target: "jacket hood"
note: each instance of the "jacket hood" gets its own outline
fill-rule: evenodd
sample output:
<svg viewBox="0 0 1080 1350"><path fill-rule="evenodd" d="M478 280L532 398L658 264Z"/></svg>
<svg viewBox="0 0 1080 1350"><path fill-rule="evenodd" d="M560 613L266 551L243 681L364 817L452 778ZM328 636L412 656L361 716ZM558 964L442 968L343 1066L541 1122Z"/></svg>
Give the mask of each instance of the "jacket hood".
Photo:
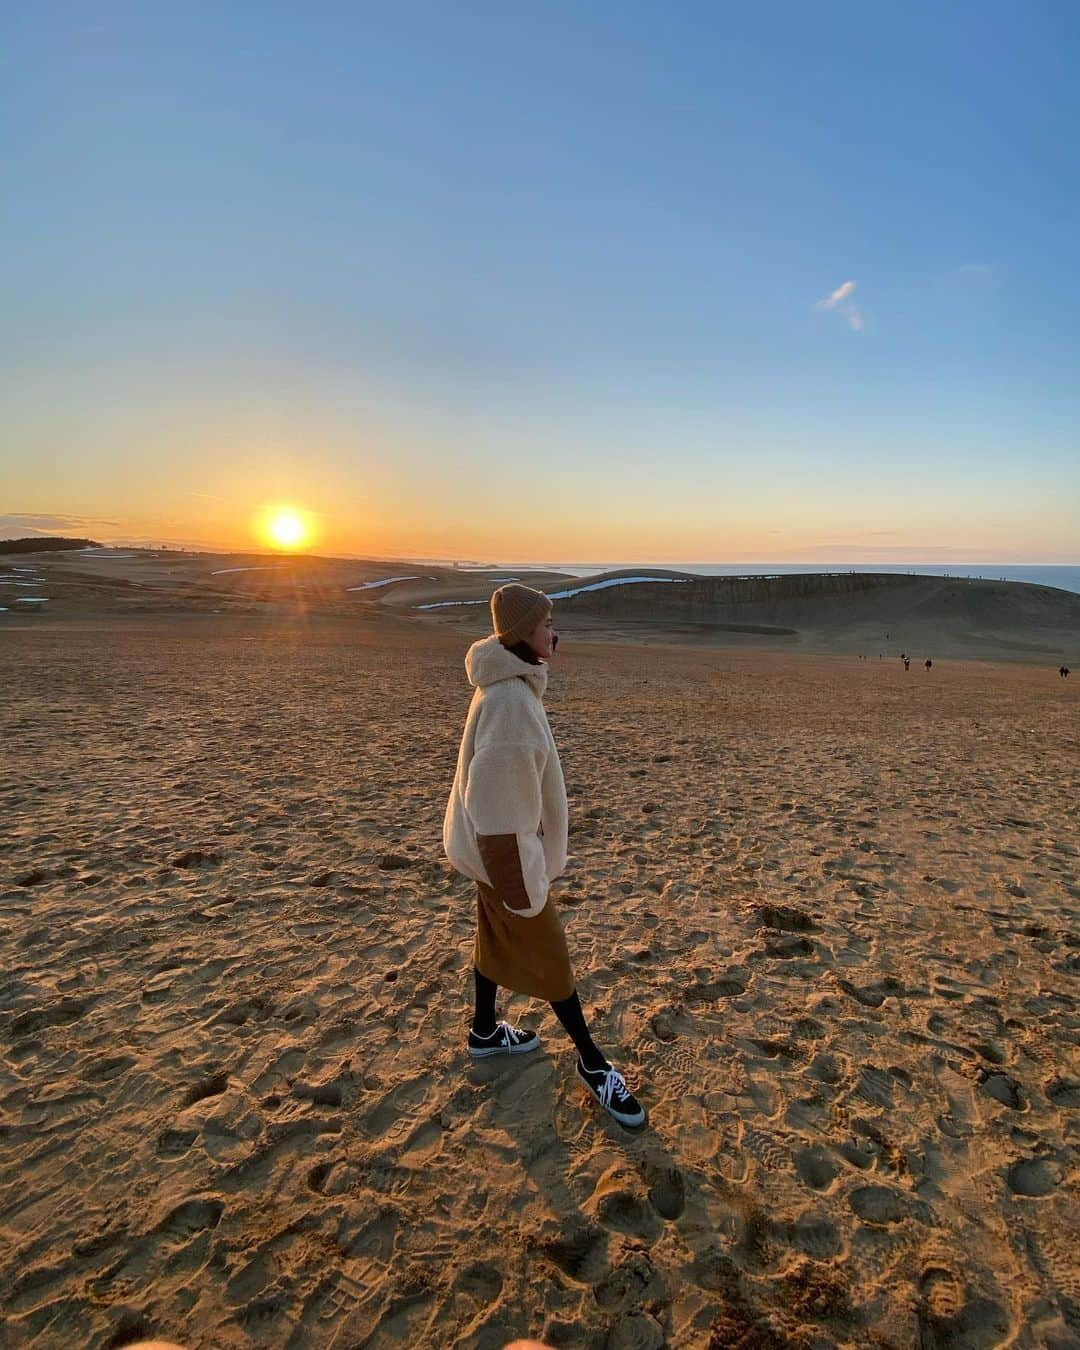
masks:
<svg viewBox="0 0 1080 1350"><path fill-rule="evenodd" d="M504 647L497 637L493 635L472 644L465 657L466 674L472 687L484 689L501 681L522 677L528 681L536 694L542 698L547 686L549 668L545 663L535 666L524 661Z"/></svg>

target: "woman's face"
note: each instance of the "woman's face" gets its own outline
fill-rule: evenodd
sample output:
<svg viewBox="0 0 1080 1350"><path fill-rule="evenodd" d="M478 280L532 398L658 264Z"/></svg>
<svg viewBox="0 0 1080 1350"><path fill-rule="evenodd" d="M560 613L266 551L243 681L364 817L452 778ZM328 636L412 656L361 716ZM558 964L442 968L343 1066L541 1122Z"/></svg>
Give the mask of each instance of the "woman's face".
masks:
<svg viewBox="0 0 1080 1350"><path fill-rule="evenodd" d="M554 650L554 643L555 633L552 616L550 612L537 626L531 634L525 639L534 652L543 660L550 660Z"/></svg>

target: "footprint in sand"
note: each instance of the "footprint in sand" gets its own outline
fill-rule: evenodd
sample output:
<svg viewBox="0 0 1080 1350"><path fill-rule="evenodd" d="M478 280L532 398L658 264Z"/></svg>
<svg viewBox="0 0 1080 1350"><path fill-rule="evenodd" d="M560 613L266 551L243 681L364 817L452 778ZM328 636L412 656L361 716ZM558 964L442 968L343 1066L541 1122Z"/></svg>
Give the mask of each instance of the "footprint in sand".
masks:
<svg viewBox="0 0 1080 1350"><path fill-rule="evenodd" d="M969 1138L982 1120L976 1104L972 1084L944 1062L935 1058L932 1062L934 1074L944 1094L947 1109L937 1115L937 1124L942 1133L952 1138L961 1139Z"/></svg>
<svg viewBox="0 0 1080 1350"><path fill-rule="evenodd" d="M753 913L761 926L780 932L801 934L820 931L819 926L811 914L797 908L777 904L771 905L754 906Z"/></svg>
<svg viewBox="0 0 1080 1350"><path fill-rule="evenodd" d="M905 985L892 977L886 977L872 985L861 988L842 978L837 977L837 983L844 992L864 1006L879 1009L887 997L899 997L905 993Z"/></svg>
<svg viewBox="0 0 1080 1350"><path fill-rule="evenodd" d="M932 991L933 996L951 1001L957 1001L965 998L970 988L969 984L956 981L949 977L939 974L934 974L932 981Z"/></svg>
<svg viewBox="0 0 1080 1350"><path fill-rule="evenodd" d="M173 857L170 861L171 866L186 870L201 870L220 866L222 859L220 855L212 851L195 848L186 851Z"/></svg>
<svg viewBox="0 0 1080 1350"><path fill-rule="evenodd" d="M790 960L802 957L809 957L815 954L816 949L812 941L796 934L784 934L767 936L764 945L764 954L771 958L781 960Z"/></svg>
<svg viewBox="0 0 1080 1350"><path fill-rule="evenodd" d="M56 1293L55 1286L64 1279L67 1272L64 1263L32 1267L17 1276L6 1292L5 1308L7 1312L21 1313L34 1309L54 1298Z"/></svg>
<svg viewBox="0 0 1080 1350"><path fill-rule="evenodd" d="M693 1080L700 1070L698 1055L696 1051L684 1045L676 1044L669 1050L665 1056L666 1065L671 1072L683 1079Z"/></svg>
<svg viewBox="0 0 1080 1350"><path fill-rule="evenodd" d="M27 1036L47 1028L69 1024L82 1019L93 1004L93 999L84 999L64 998L45 1007L22 1013L13 1018L8 1028L9 1034L15 1037Z"/></svg>
<svg viewBox="0 0 1080 1350"><path fill-rule="evenodd" d="M668 1344L663 1328L650 1313L642 1311L628 1313L618 1318L612 1326L604 1343L606 1350L660 1350Z"/></svg>
<svg viewBox="0 0 1080 1350"><path fill-rule="evenodd" d="M543 1255L569 1278L580 1284L596 1284L603 1276L607 1267L607 1235L602 1228L589 1225L575 1228L559 1238L546 1241L542 1247Z"/></svg>
<svg viewBox="0 0 1080 1350"><path fill-rule="evenodd" d="M193 1129L170 1129L165 1130L159 1135L156 1147L157 1156L168 1159L173 1159L181 1157L189 1150L197 1135L197 1131Z"/></svg>
<svg viewBox="0 0 1080 1350"><path fill-rule="evenodd" d="M586 1207L603 1227L634 1237L652 1241L660 1234L661 1227L655 1210L641 1190L640 1178L625 1164L615 1163L600 1177ZM671 1191L666 1191L665 1198L671 1199Z"/></svg>
<svg viewBox="0 0 1080 1350"><path fill-rule="evenodd" d="M651 1182L648 1193L649 1201L661 1216L667 1220L672 1221L680 1217L685 1207L685 1184L681 1170L672 1166L651 1166L647 1171L647 1179Z"/></svg>
<svg viewBox="0 0 1080 1350"><path fill-rule="evenodd" d="M731 1256L712 1246L696 1256L689 1268L689 1279L698 1287L709 1292L722 1294L726 1300L737 1300L743 1283L739 1268Z"/></svg>
<svg viewBox="0 0 1080 1350"><path fill-rule="evenodd" d="M224 1203L215 1197L195 1197L185 1201L172 1210L158 1225L155 1230L167 1244L175 1246L185 1245L197 1235L218 1225L225 1208Z"/></svg>
<svg viewBox="0 0 1080 1350"><path fill-rule="evenodd" d="M289 1026L294 1035L296 1029L308 1027L316 1023L319 1018L319 1008L313 999L305 997L296 1000L282 1008L280 1015L283 1022Z"/></svg>
<svg viewBox="0 0 1080 1350"><path fill-rule="evenodd" d="M872 1064L866 1064L860 1067L858 1081L855 1088L855 1094L869 1104L884 1109L893 1106L894 1078L888 1071Z"/></svg>
<svg viewBox="0 0 1080 1350"><path fill-rule="evenodd" d="M878 1185L858 1187L848 1198L850 1207L863 1222L876 1226L883 1226L894 1223L898 1223L905 1218L907 1212L904 1196L900 1193Z"/></svg>
<svg viewBox="0 0 1080 1350"><path fill-rule="evenodd" d="M1064 1173L1060 1165L1052 1158L1044 1157L1014 1162L1007 1170L1006 1179L1009 1189L1014 1194L1027 1197L1043 1197L1048 1195L1063 1181Z"/></svg>
<svg viewBox="0 0 1080 1350"><path fill-rule="evenodd" d="M228 1074L224 1071L219 1071L201 1081L188 1090L183 1099L183 1106L187 1108L202 1100L224 1093L228 1087Z"/></svg>
<svg viewBox="0 0 1080 1350"><path fill-rule="evenodd" d="M41 1041L34 1039L28 1039L15 1043L5 1057L7 1062L15 1066L22 1065L24 1061L38 1057L42 1050L43 1046Z"/></svg>
<svg viewBox="0 0 1080 1350"><path fill-rule="evenodd" d="M454 1281L454 1288L470 1296L482 1304L493 1304L503 1289L503 1277L498 1268L491 1262L472 1261L460 1271Z"/></svg>
<svg viewBox="0 0 1080 1350"><path fill-rule="evenodd" d="M257 1076L252 1084L252 1091L257 1094L276 1087L280 1088L287 1081L293 1078L307 1060L307 1052L298 1047L290 1047L278 1055L277 1059Z"/></svg>
<svg viewBox="0 0 1080 1350"><path fill-rule="evenodd" d="M1080 1331L1080 1272L1075 1253L1075 1232L1066 1226L1051 1223L1042 1232L1027 1226L1027 1246L1035 1268L1056 1287L1057 1303L1066 1322L1074 1332ZM1059 1345L1072 1344L1063 1340L1048 1340L1047 1344Z"/></svg>
<svg viewBox="0 0 1080 1350"><path fill-rule="evenodd" d="M742 1142L745 1149L764 1173L790 1173L793 1166L790 1155L784 1147L771 1136L748 1124L744 1125Z"/></svg>
<svg viewBox="0 0 1080 1350"><path fill-rule="evenodd" d="M790 1229L791 1246L816 1261L831 1261L841 1254L844 1245L840 1231L834 1223L824 1215L811 1211L801 1214Z"/></svg>
<svg viewBox="0 0 1080 1350"><path fill-rule="evenodd" d="M807 1071L808 1075L821 1083L831 1086L838 1086L849 1076L851 1067L850 1062L846 1057L832 1052L822 1051L815 1056Z"/></svg>
<svg viewBox="0 0 1080 1350"><path fill-rule="evenodd" d="M426 1098L430 1085L430 1079L420 1078L390 1090L384 1099L360 1120L360 1127L366 1134L387 1143L394 1142L403 1136L413 1127L415 1110Z"/></svg>
<svg viewBox="0 0 1080 1350"><path fill-rule="evenodd" d="M133 1066L137 1062L133 1057L124 1055L107 1057L97 1060L82 1071L82 1077L85 1081L94 1082L100 1082L109 1081Z"/></svg>
<svg viewBox="0 0 1080 1350"><path fill-rule="evenodd" d="M291 1089L292 1096L300 1100L308 1101L315 1105L339 1107L343 1099L343 1084L339 1081L335 1081L320 1083L309 1083L301 1080L293 1083Z"/></svg>
<svg viewBox="0 0 1080 1350"><path fill-rule="evenodd" d="M649 1019L649 1026L656 1039L663 1043L670 1043L675 1041L679 1036L692 1028L692 1023L669 1007L653 1013Z"/></svg>
<svg viewBox="0 0 1080 1350"><path fill-rule="evenodd" d="M419 1166L431 1160L440 1150L443 1137L443 1128L436 1119L419 1124L402 1146L400 1158L403 1163L412 1166Z"/></svg>
<svg viewBox="0 0 1080 1350"><path fill-rule="evenodd" d="M244 1156L229 1164L221 1176L228 1183L231 1190L249 1186L258 1189L266 1183L281 1153L305 1156L311 1151L311 1142L321 1131L321 1123L317 1119L307 1118L268 1123L263 1137L250 1146L250 1151Z"/></svg>
<svg viewBox="0 0 1080 1350"><path fill-rule="evenodd" d="M361 1179L361 1174L357 1168L340 1158L319 1162L308 1171L306 1181L309 1190L318 1195L334 1196L348 1193Z"/></svg>
<svg viewBox="0 0 1080 1350"><path fill-rule="evenodd" d="M375 1265L385 1268L390 1264L397 1249L402 1221L401 1214L391 1202L385 1202L379 1205L377 1216L368 1218L370 1211L366 1206L354 1220L346 1219L340 1227L336 1239L349 1261L364 1261L369 1267ZM350 1225L354 1221L361 1224L357 1231L352 1231Z"/></svg>
<svg viewBox="0 0 1080 1350"><path fill-rule="evenodd" d="M941 1344L941 1338L933 1333L944 1329L944 1324L954 1321L958 1317L965 1303L965 1293L962 1281L954 1271L945 1266L929 1265L920 1274L917 1287L921 1303L918 1313L923 1332L923 1340L929 1344Z"/></svg>
<svg viewBox="0 0 1080 1350"><path fill-rule="evenodd" d="M258 1344L272 1343L276 1339L273 1329L274 1324L294 1302L294 1294L286 1289L253 1300L237 1312L237 1320Z"/></svg>
<svg viewBox="0 0 1080 1350"><path fill-rule="evenodd" d="M1060 1109L1074 1109L1080 1106L1080 1082L1069 1078L1055 1077L1048 1082L1044 1089L1045 1095L1052 1105Z"/></svg>
<svg viewBox="0 0 1080 1350"><path fill-rule="evenodd" d="M865 1224L876 1227L883 1227L901 1222L910 1217L925 1223L931 1222L932 1214L925 1202L914 1200L903 1192L880 1185L866 1185L856 1189L848 1197L849 1206Z"/></svg>
<svg viewBox="0 0 1080 1350"><path fill-rule="evenodd" d="M232 1002L211 1017L209 1025L222 1025L234 1027L244 1026L254 1016L261 1013L264 1017L270 1011L264 1000L254 999Z"/></svg>
<svg viewBox="0 0 1080 1350"><path fill-rule="evenodd" d="M990 1072L980 1070L980 1082L983 1090L994 1099L1014 1111L1027 1111L1028 1105L1021 1093L1019 1084L1010 1076L1003 1072Z"/></svg>
<svg viewBox="0 0 1080 1350"><path fill-rule="evenodd" d="M798 1151L794 1157L795 1170L800 1179L810 1188L820 1191L826 1191L830 1189L838 1174L838 1169L828 1150L820 1146L809 1146Z"/></svg>
<svg viewBox="0 0 1080 1350"><path fill-rule="evenodd" d="M733 967L711 978L698 979L696 983L687 987L681 996L689 1003L713 1004L719 1000L742 996L746 993L751 977L750 972L741 967Z"/></svg>
<svg viewBox="0 0 1080 1350"><path fill-rule="evenodd" d="M207 1156L215 1162L229 1164L246 1158L261 1129L261 1120L258 1114L247 1109L241 1101L235 1100L224 1104L224 1109L208 1117L203 1124L202 1145Z"/></svg>
<svg viewBox="0 0 1080 1350"><path fill-rule="evenodd" d="M779 1061L783 1062L785 1066L797 1060L802 1058L802 1051L791 1043L780 1039L767 1037L750 1037L749 1042L766 1060Z"/></svg>
<svg viewBox="0 0 1080 1350"><path fill-rule="evenodd" d="M235 1273L227 1283L224 1296L226 1304L235 1307L251 1304L265 1288L269 1278L264 1254L258 1253Z"/></svg>
<svg viewBox="0 0 1080 1350"><path fill-rule="evenodd" d="M920 1303L916 1311L919 1335L918 1344L925 1347L996 1346L1012 1342L1015 1331L1008 1313L1002 1305L991 1299L976 1294L964 1287L955 1273L947 1269L932 1267L925 1270L919 1282Z"/></svg>
<svg viewBox="0 0 1080 1350"><path fill-rule="evenodd" d="M630 1311L631 1315L645 1304L666 1305L669 1300L668 1288L663 1276L643 1252L632 1252L595 1287L594 1297L598 1305L609 1313Z"/></svg>

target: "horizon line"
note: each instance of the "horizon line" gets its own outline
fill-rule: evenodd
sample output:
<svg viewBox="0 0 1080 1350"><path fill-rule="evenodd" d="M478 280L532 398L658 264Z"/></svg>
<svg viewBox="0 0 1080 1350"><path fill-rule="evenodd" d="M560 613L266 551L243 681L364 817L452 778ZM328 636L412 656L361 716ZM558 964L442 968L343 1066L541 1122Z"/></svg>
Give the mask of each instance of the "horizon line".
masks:
<svg viewBox="0 0 1080 1350"><path fill-rule="evenodd" d="M853 570L862 567L1073 567L1080 567L1080 557L1070 561L1040 559L1036 561L1001 558L950 559L929 557L920 559L904 558L845 559L839 558L808 559L796 558L711 559L690 561L666 560L570 560L558 562L497 559L481 561L445 555L437 556L412 553L386 553L382 554L288 551L263 548L219 547L164 541L156 544L144 542L137 543L105 542L91 547L106 549L129 549L148 552L175 551L216 556L266 556L282 559L330 559L342 561L403 562L479 570L513 567L525 569L557 571L566 568L582 567L620 570L632 567L648 567L672 570L691 570L695 567L797 567ZM0 544L34 539L37 535L0 537ZM41 534L41 541L66 536ZM44 550L60 552L76 552L80 550Z"/></svg>

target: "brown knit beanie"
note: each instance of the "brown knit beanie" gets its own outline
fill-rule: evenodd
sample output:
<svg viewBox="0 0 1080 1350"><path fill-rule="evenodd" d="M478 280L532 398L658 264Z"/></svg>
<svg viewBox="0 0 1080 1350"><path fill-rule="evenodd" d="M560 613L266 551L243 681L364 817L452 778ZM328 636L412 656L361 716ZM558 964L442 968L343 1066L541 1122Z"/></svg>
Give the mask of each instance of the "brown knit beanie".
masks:
<svg viewBox="0 0 1080 1350"><path fill-rule="evenodd" d="M504 645L512 646L528 637L552 609L552 603L544 593L520 584L508 584L497 589L491 596L491 611L495 634Z"/></svg>

